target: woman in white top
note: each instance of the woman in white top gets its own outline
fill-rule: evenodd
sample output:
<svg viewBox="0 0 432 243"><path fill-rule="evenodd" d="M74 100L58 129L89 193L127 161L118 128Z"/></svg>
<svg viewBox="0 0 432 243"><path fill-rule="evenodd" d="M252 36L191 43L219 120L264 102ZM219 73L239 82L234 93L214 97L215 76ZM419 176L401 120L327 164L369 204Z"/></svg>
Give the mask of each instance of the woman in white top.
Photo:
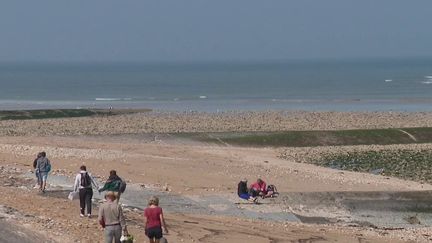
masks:
<svg viewBox="0 0 432 243"><path fill-rule="evenodd" d="M80 204L80 217L84 217L85 208L87 207L87 217L91 217L91 208L93 192L92 185L97 189L98 187L97 183L95 181L91 175L91 174L86 171L86 167L87 166L83 165L80 168L80 173L77 174L75 179L74 188L74 192L79 192Z"/></svg>

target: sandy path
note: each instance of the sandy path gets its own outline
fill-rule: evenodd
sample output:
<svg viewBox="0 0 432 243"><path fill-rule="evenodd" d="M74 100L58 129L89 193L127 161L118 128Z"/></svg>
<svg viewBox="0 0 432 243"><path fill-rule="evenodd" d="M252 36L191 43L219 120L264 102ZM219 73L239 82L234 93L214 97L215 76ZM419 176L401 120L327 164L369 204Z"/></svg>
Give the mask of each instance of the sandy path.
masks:
<svg viewBox="0 0 432 243"><path fill-rule="evenodd" d="M69 138L47 137L43 139L27 137L28 138L0 138L0 153L18 156L21 163L29 165L34 155L38 151L45 150L53 162L70 173L74 173L83 161L95 175L106 176L111 168L118 170L121 175L125 175L130 180L137 183L168 185L170 189L177 193L184 194L196 194L220 192L235 192L238 181L246 177L251 181L259 176L268 182L277 185L279 190L284 192L299 191L368 191L431 190L432 186L378 175L341 171L293 162L278 158L280 151L268 148L246 148L213 146L179 145L146 143L106 141L87 141L85 137L81 138ZM292 153L307 152L308 148L302 148ZM36 146L31 144L41 144Z"/></svg>

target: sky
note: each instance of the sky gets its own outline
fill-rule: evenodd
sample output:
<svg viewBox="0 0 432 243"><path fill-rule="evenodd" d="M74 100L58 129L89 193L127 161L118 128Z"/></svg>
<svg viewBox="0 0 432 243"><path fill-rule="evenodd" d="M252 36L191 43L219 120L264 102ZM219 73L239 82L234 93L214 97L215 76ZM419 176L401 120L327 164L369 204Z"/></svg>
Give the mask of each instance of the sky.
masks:
<svg viewBox="0 0 432 243"><path fill-rule="evenodd" d="M125 1L111 0L76 0L70 1L48 0L2 0L0 4L0 62L161 62L204 61L252 61L269 60L347 58L432 56L432 42L431 19L432 1L428 0L407 1L403 0L364 0L360 1L348 0L212 0L129 0Z"/></svg>

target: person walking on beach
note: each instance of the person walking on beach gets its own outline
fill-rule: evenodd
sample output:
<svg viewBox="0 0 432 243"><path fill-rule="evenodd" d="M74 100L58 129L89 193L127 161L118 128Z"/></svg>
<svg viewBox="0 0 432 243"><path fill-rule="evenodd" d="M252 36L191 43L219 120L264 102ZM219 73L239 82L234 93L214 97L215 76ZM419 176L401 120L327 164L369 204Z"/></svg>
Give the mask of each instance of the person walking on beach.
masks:
<svg viewBox="0 0 432 243"><path fill-rule="evenodd" d="M90 173L88 173L85 165L80 166L80 171L76 176L74 186L74 192L79 192L80 206L80 216L84 218L85 208L87 208L87 217L91 218L92 204L93 191L92 186L98 188L97 184L93 178Z"/></svg>
<svg viewBox="0 0 432 243"><path fill-rule="evenodd" d="M149 239L151 243L159 243L161 238L163 237L163 234L162 229L164 230L167 235L168 232L163 214L162 208L160 207L159 206L159 200L157 197L153 196L149 199L148 206L144 211L144 215L146 219L145 226L145 233Z"/></svg>
<svg viewBox="0 0 432 243"><path fill-rule="evenodd" d="M37 179L37 183L34 188L39 188L41 183L40 180L41 182L40 177L38 171L36 170L37 166L37 160L41 157L41 153L39 152L33 162L33 167L35 171L35 175Z"/></svg>
<svg viewBox="0 0 432 243"><path fill-rule="evenodd" d="M121 206L115 202L117 198L114 192L110 191L106 193L105 198L107 201L102 204L99 209L98 218L99 223L102 227L104 229L104 233L105 243L113 243L113 239L115 243L121 243L120 239L122 235L123 230L127 235L126 223L125 225L125 220Z"/></svg>
<svg viewBox="0 0 432 243"><path fill-rule="evenodd" d="M51 164L47 157L45 152L41 152L39 157L36 162L36 170L35 170L39 175L40 190L44 193L45 193L47 177L48 177L48 173L50 172L51 168Z"/></svg>
<svg viewBox="0 0 432 243"><path fill-rule="evenodd" d="M119 201L121 193L122 193L125 191L126 187L126 183L118 176L116 171L115 170L111 170L110 173L110 175L108 179L105 183L103 187L98 190L100 192L106 191L110 191L115 192L117 200L117 202Z"/></svg>

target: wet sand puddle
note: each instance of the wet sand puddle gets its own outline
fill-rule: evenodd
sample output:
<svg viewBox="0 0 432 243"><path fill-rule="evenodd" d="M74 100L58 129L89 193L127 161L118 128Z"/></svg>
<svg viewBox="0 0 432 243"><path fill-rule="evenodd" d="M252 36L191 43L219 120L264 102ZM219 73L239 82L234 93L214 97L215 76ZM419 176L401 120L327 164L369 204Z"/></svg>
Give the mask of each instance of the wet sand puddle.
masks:
<svg viewBox="0 0 432 243"><path fill-rule="evenodd" d="M285 222L301 222L294 214L286 211L275 199L267 199L263 200L258 204L253 204L243 200L239 200L237 196L233 194L202 196L182 196L174 193L162 191L152 188L145 188L136 184L127 184L127 190L122 195L120 201L126 208L135 208L142 211L147 205L148 199L152 196L158 196L162 207L168 212L192 214L219 215L276 221ZM51 190L57 192L57 196L66 197L72 189L73 180L65 176L50 176ZM96 192L93 197L95 202L99 201L103 199L103 193L100 194ZM47 195L50 195L49 190Z"/></svg>

